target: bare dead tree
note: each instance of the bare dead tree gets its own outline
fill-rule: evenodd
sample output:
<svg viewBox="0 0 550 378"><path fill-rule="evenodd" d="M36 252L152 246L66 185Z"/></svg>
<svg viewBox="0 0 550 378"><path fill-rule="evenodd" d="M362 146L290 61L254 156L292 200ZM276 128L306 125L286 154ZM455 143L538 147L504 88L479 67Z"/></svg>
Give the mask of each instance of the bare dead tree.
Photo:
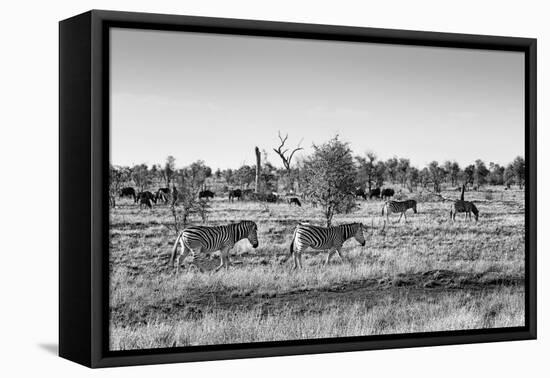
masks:
<svg viewBox="0 0 550 378"><path fill-rule="evenodd" d="M285 148L285 144L288 138L288 134L283 138L279 130L278 136L281 143L279 147L273 149L280 157L286 170L289 172L291 171L291 165L292 159L294 155L297 151L303 150L303 147L300 147L301 143L302 143L303 139L298 143L297 147L290 152L290 148Z"/></svg>
<svg viewBox="0 0 550 378"><path fill-rule="evenodd" d="M261 166L261 156L260 151L258 147L255 147L256 163L256 168L255 187L255 192L256 194L260 192L260 186Z"/></svg>

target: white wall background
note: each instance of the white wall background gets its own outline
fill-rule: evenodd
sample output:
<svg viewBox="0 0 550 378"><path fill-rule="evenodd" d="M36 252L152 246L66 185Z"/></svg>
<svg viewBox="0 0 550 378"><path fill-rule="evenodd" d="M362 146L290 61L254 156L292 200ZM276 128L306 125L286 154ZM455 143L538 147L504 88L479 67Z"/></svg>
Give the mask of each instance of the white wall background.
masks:
<svg viewBox="0 0 550 378"><path fill-rule="evenodd" d="M484 374L499 377L540 376L548 369L549 342L548 311L548 278L543 274L550 271L549 260L546 256L549 240L546 233L550 222L542 213L550 211L550 204L544 197L548 190L550 175L545 167L550 155L544 148L550 141L546 126L550 84L548 72L550 44L550 26L545 1L478 1L465 0L454 2L416 0L372 1L300 1L296 0L258 1L235 0L127 1L118 0L72 1L8 1L3 3L0 39L0 94L2 98L0 114L0 161L2 166L0 256L0 374L5 377L34 375L79 376L120 376L143 377L160 376L215 377L274 377L299 375L326 376L419 376L474 377ZM535 341L350 353L109 369L92 371L56 357L57 332L58 160L58 21L93 8L195 15L437 31L533 37L538 38L539 205L539 340Z"/></svg>

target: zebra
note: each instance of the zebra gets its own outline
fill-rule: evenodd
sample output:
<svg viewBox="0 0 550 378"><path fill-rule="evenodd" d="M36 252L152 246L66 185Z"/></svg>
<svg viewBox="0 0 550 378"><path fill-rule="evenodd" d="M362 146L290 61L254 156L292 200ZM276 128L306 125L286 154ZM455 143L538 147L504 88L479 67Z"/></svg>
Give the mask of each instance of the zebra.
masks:
<svg viewBox="0 0 550 378"><path fill-rule="evenodd" d="M214 252L220 250L221 252L221 262L216 271L224 267L228 269L230 264L229 255L230 249L240 240L247 238L253 247L257 248L259 244L257 234L257 226L255 222L251 221L242 221L238 223L231 223L226 225L210 227L206 226L191 226L184 229L177 237L172 250L170 261L172 266L177 254L178 244L181 245L181 252L176 260L176 274L178 273L181 259L182 262L191 251L194 260L197 254ZM193 264L202 271L202 269L194 264Z"/></svg>
<svg viewBox="0 0 550 378"><path fill-rule="evenodd" d="M465 220L468 216L471 221L471 213L473 213L476 221L478 221L479 211L473 202L466 201L462 200L456 200L451 207L450 214L450 218L454 221L457 213L465 213Z"/></svg>
<svg viewBox="0 0 550 378"><path fill-rule="evenodd" d="M293 258L294 264L293 269L302 268L301 254L309 247L313 249L320 250L328 249L328 253L324 265L329 264L330 260L334 253L337 253L341 260L344 261L341 252L342 247L345 241L353 237L363 246L366 244L363 232L365 227L362 223L355 223L339 225L326 228L303 223L301 223L296 226L290 246L290 253Z"/></svg>
<svg viewBox="0 0 550 378"><path fill-rule="evenodd" d="M382 217L384 214L385 209L386 211L386 218L389 224L389 215L392 213L401 213L401 214L397 222L400 222L401 218L405 215L405 223L406 221L406 214L405 214L408 209L412 209L415 214L417 213L417 202L414 200L406 200L404 201L386 201L382 209Z"/></svg>

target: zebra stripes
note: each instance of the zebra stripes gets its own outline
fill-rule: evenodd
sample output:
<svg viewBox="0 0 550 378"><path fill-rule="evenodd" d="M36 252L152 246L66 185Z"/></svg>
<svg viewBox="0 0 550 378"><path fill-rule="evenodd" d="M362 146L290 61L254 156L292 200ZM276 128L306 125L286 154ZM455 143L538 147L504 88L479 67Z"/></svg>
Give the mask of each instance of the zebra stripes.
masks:
<svg viewBox="0 0 550 378"><path fill-rule="evenodd" d="M238 223L232 223L227 225L211 227L205 226L191 226L184 229L179 235L175 241L171 256L170 263L172 265L177 254L178 245L181 245L181 251L176 260L176 273L179 271L180 261L183 261L188 254L192 252L193 260L197 254L214 252L220 250L221 252L221 262L216 271L224 267L228 269L230 264L229 255L230 249L239 241L246 238L254 248L258 248L257 226L255 222L249 221L242 221ZM202 269L193 263L200 271Z"/></svg>
<svg viewBox="0 0 550 378"><path fill-rule="evenodd" d="M301 254L308 248L319 250L328 250L328 254L325 263L328 264L333 254L336 252L342 261L341 249L345 241L353 237L363 246L365 245L365 239L363 234L364 226L360 223L343 224L343 225L329 227L327 228L300 223L295 229L290 247L290 253L293 257L294 261L294 269L302 268Z"/></svg>
<svg viewBox="0 0 550 378"><path fill-rule="evenodd" d="M382 217L386 211L386 218L389 223L389 215L393 213L399 213L401 214L398 221L399 222L404 215L406 223L406 214L405 214L408 209L412 209L414 213L417 213L417 202L414 200L407 200L403 201L386 201L382 209Z"/></svg>
<svg viewBox="0 0 550 378"><path fill-rule="evenodd" d="M465 220L468 216L471 221L471 214L473 213L476 221L478 221L479 211L473 202L466 201L462 200L457 200L452 204L450 214L450 218L454 221L457 213L465 213Z"/></svg>

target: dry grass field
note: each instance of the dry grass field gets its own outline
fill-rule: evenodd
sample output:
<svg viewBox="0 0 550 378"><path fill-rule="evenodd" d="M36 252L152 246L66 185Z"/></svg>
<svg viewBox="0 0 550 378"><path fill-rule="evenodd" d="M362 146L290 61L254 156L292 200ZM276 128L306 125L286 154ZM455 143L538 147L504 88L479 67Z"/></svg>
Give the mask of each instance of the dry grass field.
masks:
<svg viewBox="0 0 550 378"><path fill-rule="evenodd" d="M285 204L264 204L246 201L229 203L226 198L214 198L207 224L212 225L248 219L258 223L259 248L253 249L245 239L231 251L232 267L227 271L211 272L219 263L219 255L214 254L201 262L205 273L181 268L178 276L168 262L176 233L169 226L173 220L168 206L158 205L151 210L139 208L128 200L122 200L111 212L110 271L110 345L112 350L283 340L518 326L524 325L524 262L525 252L524 191L491 187L483 191L466 193L466 200L475 201L480 211L480 222L464 220L463 214L458 214L454 223L448 219L451 204L432 195L415 193L409 196L418 200L418 214L407 213L408 221L388 224L382 232L381 200L360 201L360 209L350 214L336 216L332 224L362 222L367 225L366 246L362 247L352 238L343 248L344 263L335 257L329 266L323 266L324 252L310 250L304 254L304 270L293 272L288 245L296 223L301 220L323 225L322 212L306 203L301 208ZM458 199L460 192L442 192L445 197Z"/></svg>

